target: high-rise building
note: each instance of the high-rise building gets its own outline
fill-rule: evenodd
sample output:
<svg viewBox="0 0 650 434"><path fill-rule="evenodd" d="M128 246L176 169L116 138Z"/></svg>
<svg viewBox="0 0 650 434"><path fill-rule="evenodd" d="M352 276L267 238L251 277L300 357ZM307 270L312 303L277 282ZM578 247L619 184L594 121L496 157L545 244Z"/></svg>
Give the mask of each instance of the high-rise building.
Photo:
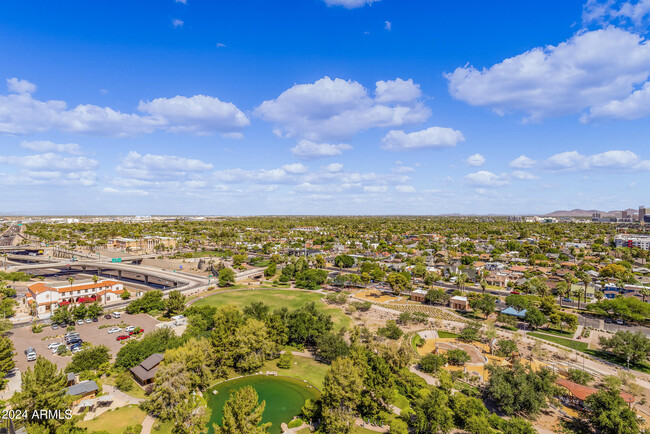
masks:
<svg viewBox="0 0 650 434"><path fill-rule="evenodd" d="M640 206L639 209L639 222L643 223L645 219L644 218L647 212L645 211L647 210L645 206Z"/></svg>

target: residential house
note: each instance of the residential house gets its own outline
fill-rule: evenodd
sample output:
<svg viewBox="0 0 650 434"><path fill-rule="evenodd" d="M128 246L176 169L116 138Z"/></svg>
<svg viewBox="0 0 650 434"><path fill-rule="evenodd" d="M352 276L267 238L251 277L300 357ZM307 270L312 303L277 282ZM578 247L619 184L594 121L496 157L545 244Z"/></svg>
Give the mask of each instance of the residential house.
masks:
<svg viewBox="0 0 650 434"><path fill-rule="evenodd" d="M155 353L144 360L139 365L132 368L130 370L135 380L141 385L145 385L151 383L153 380L160 364L164 357L164 353Z"/></svg>

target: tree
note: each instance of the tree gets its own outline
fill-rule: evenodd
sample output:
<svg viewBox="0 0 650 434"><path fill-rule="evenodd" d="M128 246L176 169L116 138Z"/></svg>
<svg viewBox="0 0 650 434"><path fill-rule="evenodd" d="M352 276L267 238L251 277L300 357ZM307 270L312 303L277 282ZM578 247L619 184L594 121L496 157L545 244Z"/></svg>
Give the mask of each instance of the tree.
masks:
<svg viewBox="0 0 650 434"><path fill-rule="evenodd" d="M56 365L39 355L33 370L29 368L22 373L21 384L21 391L14 394L10 401L14 409L27 415L26 422L31 424L40 426L52 432L62 424L62 420L54 418L31 418L34 414L43 409L50 411L59 411L63 413L71 407L71 397L67 396L65 388L67 383L67 377L63 372L59 371Z"/></svg>
<svg viewBox="0 0 650 434"><path fill-rule="evenodd" d="M65 370L67 372L79 373L85 371L96 371L103 365L109 363L111 356L108 348L102 344L98 346L94 346L82 349L82 351L78 352L73 355L72 360L68 365Z"/></svg>
<svg viewBox="0 0 650 434"><path fill-rule="evenodd" d="M437 373L440 368L444 367L447 363L447 357L443 354L439 354L429 353L420 359L419 364L420 370L427 373Z"/></svg>
<svg viewBox="0 0 650 434"><path fill-rule="evenodd" d="M452 349L448 351L447 350L446 355L449 365L462 366L467 362L471 360L471 358L467 352L461 349Z"/></svg>
<svg viewBox="0 0 650 434"><path fill-rule="evenodd" d="M316 339L317 351L317 355L329 361L335 360L336 358L348 356L350 352L349 346L341 335L327 332Z"/></svg>
<svg viewBox="0 0 650 434"><path fill-rule="evenodd" d="M397 272L393 272L388 275L386 279L391 288L395 294L399 294L402 292L406 291L410 288L410 284L409 279L402 274Z"/></svg>
<svg viewBox="0 0 650 434"><path fill-rule="evenodd" d="M480 340L481 328L481 324L477 322L467 323L461 332L459 338L460 341L469 342L476 341Z"/></svg>
<svg viewBox="0 0 650 434"><path fill-rule="evenodd" d="M507 306L510 306L519 311L530 308L531 304L530 299L526 296L519 294L511 294L506 297L505 302Z"/></svg>
<svg viewBox="0 0 650 434"><path fill-rule="evenodd" d="M594 427L598 429L600 433L607 434L635 434L640 432L638 419L636 413L629 408L627 404L617 391L605 390L601 390L596 393L588 397L585 401L586 406L591 410L588 414L590 421Z"/></svg>
<svg viewBox="0 0 650 434"><path fill-rule="evenodd" d="M427 293L425 297L426 302L430 304L440 304L445 305L448 303L450 296L444 290L440 289L430 289Z"/></svg>
<svg viewBox="0 0 650 434"><path fill-rule="evenodd" d="M87 317L91 318L95 318L99 317L102 313L103 312L103 308L99 303L95 302L87 305L86 309L86 313Z"/></svg>
<svg viewBox="0 0 650 434"><path fill-rule="evenodd" d="M355 263L355 259L351 256L347 255L338 255L337 257L336 255L334 262L335 266L341 269L344 268L349 268L353 267Z"/></svg>
<svg viewBox="0 0 650 434"><path fill-rule="evenodd" d="M646 360L650 354L650 340L640 330L634 333L629 331L619 331L610 338L602 336L599 339L600 346L623 360L627 360L634 364Z"/></svg>
<svg viewBox="0 0 650 434"><path fill-rule="evenodd" d="M213 349L211 343L206 339L201 339L191 338L183 345L176 348L168 349L165 353L163 364L170 364L177 363L183 365L188 374L190 389L206 389L211 383L213 378L212 371Z"/></svg>
<svg viewBox="0 0 650 434"><path fill-rule="evenodd" d="M173 420L176 415L177 407L190 398L191 391L189 387L190 383L189 373L182 364L177 363L161 364L157 370L151 392L146 401L142 403L142 408L148 413L163 420Z"/></svg>
<svg viewBox="0 0 650 434"><path fill-rule="evenodd" d="M586 385L593 380L593 376L587 372L579 369L570 368L568 372L568 376L569 380L582 385Z"/></svg>
<svg viewBox="0 0 650 434"><path fill-rule="evenodd" d="M387 320L385 327L380 327L377 331L380 335L394 340L398 339L403 335L403 331L397 326L396 321L392 320Z"/></svg>
<svg viewBox="0 0 650 434"><path fill-rule="evenodd" d="M512 340L504 339L500 339L502 340L497 341L497 355L504 357L510 357L514 353L518 351L517 343Z"/></svg>
<svg viewBox="0 0 650 434"><path fill-rule="evenodd" d="M165 303L166 311L166 315L169 317L182 313L185 308L185 304L186 296L182 294L179 290L171 290L169 294L168 298Z"/></svg>
<svg viewBox="0 0 650 434"><path fill-rule="evenodd" d="M353 413L361 401L362 397L361 393L363 389L363 374L360 367L350 358L340 358L333 361L329 369L324 378L323 387L323 392L321 396L323 411L323 418L324 432L333 434L342 433L349 433L353 427Z"/></svg>
<svg viewBox="0 0 650 434"><path fill-rule="evenodd" d="M409 418L409 427L417 434L441 433L445 434L450 433L454 426L453 417L453 412L447 405L449 400L448 396L443 390L433 387L425 397L415 399L412 405L415 414Z"/></svg>
<svg viewBox="0 0 650 434"><path fill-rule="evenodd" d="M560 306L561 308L562 306L562 299L566 297L569 294L570 290L569 284L565 281L561 281L557 284L556 289L556 291L558 295L558 299Z"/></svg>
<svg viewBox="0 0 650 434"><path fill-rule="evenodd" d="M537 328L541 326L547 322L547 319L541 311L534 307L530 307L532 308L527 309L524 319L532 328Z"/></svg>
<svg viewBox="0 0 650 434"><path fill-rule="evenodd" d="M327 280L327 271L319 269L308 269L304 271L296 274L295 278L296 286L300 288L307 289L317 289L321 285Z"/></svg>
<svg viewBox="0 0 650 434"><path fill-rule="evenodd" d="M475 298L470 301L470 307L482 313L486 318L496 310L496 297L488 294L481 294L479 297Z"/></svg>
<svg viewBox="0 0 650 434"><path fill-rule="evenodd" d="M487 396L495 402L500 410L509 416L516 415L534 416L548 406L548 401L553 399L559 392L555 384L555 374L547 369L533 370L529 367L525 367L519 363L515 363L511 368L490 364L486 365L490 374L486 390Z"/></svg>
<svg viewBox="0 0 650 434"><path fill-rule="evenodd" d="M126 312L130 314L143 313L147 313L153 311L162 311L165 307L165 302L163 299L163 292L160 290L152 290L146 292L142 297L131 302L126 308Z"/></svg>
<svg viewBox="0 0 650 434"><path fill-rule="evenodd" d="M13 359L14 353L14 347L12 341L7 337L0 337L0 379L4 379L7 373L8 373L15 367L15 363ZM0 389L3 389L6 383L6 380L0 380Z"/></svg>
<svg viewBox="0 0 650 434"><path fill-rule="evenodd" d="M248 257L245 255L241 255L237 254L232 257L233 265L233 267L238 267L242 265L242 263L248 260Z"/></svg>
<svg viewBox="0 0 650 434"><path fill-rule="evenodd" d="M275 275L277 272L277 265L275 262L271 262L267 267L264 272L264 276L268 278L275 276Z"/></svg>
<svg viewBox="0 0 650 434"><path fill-rule="evenodd" d="M220 287L224 287L234 283L235 281L235 275L234 271L230 268L224 268L219 271L218 278L218 286Z"/></svg>
<svg viewBox="0 0 650 434"><path fill-rule="evenodd" d="M293 356L291 352L287 351L282 354L281 355L277 363L278 368L283 369L290 369L293 362Z"/></svg>

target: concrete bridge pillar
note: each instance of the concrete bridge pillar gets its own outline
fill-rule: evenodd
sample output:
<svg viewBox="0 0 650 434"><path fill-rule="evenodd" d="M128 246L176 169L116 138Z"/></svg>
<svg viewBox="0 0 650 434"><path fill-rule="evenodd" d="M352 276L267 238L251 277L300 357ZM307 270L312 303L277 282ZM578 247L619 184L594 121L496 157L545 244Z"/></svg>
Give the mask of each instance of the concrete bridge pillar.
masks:
<svg viewBox="0 0 650 434"><path fill-rule="evenodd" d="M115 270L117 271L117 275L118 279L121 279L122 277L122 271L120 270Z"/></svg>
<svg viewBox="0 0 650 434"><path fill-rule="evenodd" d="M144 281L145 285L148 285L149 283L149 276L145 274L144 277Z"/></svg>

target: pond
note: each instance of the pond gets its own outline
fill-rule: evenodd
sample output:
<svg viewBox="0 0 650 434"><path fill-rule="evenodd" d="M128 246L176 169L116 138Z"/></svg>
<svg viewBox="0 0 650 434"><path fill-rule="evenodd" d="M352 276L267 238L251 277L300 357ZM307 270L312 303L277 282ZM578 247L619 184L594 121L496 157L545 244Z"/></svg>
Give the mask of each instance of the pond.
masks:
<svg viewBox="0 0 650 434"><path fill-rule="evenodd" d="M274 433L280 433L282 422L288 423L295 416L299 416L302 407L307 399L315 400L321 395L315 387L306 382L288 377L259 375L252 375L223 382L210 389L208 404L212 412L211 418L209 422L209 434L214 434L212 427L214 423L220 424L223 416L223 407L231 391L247 386L251 386L256 390L259 397L259 402L266 401L262 422L272 422L269 432ZM215 396L213 390L218 392Z"/></svg>

